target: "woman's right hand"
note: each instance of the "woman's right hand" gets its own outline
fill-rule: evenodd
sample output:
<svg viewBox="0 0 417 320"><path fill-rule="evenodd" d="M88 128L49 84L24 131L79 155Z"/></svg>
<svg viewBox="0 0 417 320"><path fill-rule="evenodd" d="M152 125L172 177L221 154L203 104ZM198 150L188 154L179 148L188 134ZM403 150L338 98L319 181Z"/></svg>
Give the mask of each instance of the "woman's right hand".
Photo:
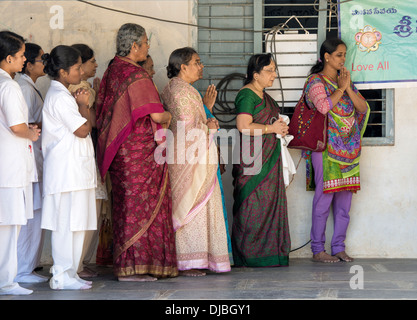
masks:
<svg viewBox="0 0 417 320"><path fill-rule="evenodd" d="M34 142L38 140L40 136L41 132L41 128L40 130L37 125L28 124L29 132L29 139Z"/></svg>
<svg viewBox="0 0 417 320"><path fill-rule="evenodd" d="M272 131L277 134L279 134L283 137L288 134L289 128L282 118L281 118L277 120L271 125L272 127Z"/></svg>
<svg viewBox="0 0 417 320"><path fill-rule="evenodd" d="M79 107L82 106L88 106L90 93L88 90L81 88L80 88L73 93L74 98L75 98L77 103Z"/></svg>

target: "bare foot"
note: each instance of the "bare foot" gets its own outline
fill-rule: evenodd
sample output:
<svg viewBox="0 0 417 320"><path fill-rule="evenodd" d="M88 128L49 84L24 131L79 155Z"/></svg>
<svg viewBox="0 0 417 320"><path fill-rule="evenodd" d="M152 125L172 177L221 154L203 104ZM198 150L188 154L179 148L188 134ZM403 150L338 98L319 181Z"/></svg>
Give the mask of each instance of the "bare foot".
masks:
<svg viewBox="0 0 417 320"><path fill-rule="evenodd" d="M190 270L180 271L179 274L181 276L195 277L204 276L206 275L206 273L202 271L196 269L192 269Z"/></svg>
<svg viewBox="0 0 417 320"><path fill-rule="evenodd" d="M331 263L335 263L340 261L338 257L332 256L323 251L319 253L314 255L313 256L313 260L314 262Z"/></svg>
<svg viewBox="0 0 417 320"><path fill-rule="evenodd" d="M354 261L354 259L347 255L345 251L341 251L343 252L340 252L334 255L336 257L345 262L350 262Z"/></svg>
<svg viewBox="0 0 417 320"><path fill-rule="evenodd" d="M85 267L82 271L78 273L79 277L86 278L90 278L97 277L98 275L98 273L91 269L87 267Z"/></svg>
<svg viewBox="0 0 417 320"><path fill-rule="evenodd" d="M151 281L155 281L158 279L149 275L134 275L132 276L126 276L118 277L118 281L129 281L140 282Z"/></svg>

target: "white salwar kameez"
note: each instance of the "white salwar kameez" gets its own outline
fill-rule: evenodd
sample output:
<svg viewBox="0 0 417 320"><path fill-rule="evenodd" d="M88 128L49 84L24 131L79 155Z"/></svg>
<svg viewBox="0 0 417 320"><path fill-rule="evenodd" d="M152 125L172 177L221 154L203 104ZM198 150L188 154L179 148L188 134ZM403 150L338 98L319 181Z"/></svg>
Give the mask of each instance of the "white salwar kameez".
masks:
<svg viewBox="0 0 417 320"><path fill-rule="evenodd" d="M38 175L38 182L33 183L33 219L30 219L26 225L22 226L19 234L17 255L18 253L18 272L15 281L18 282L31 283L44 282L49 279L37 274L33 271L40 263L44 237L44 232L41 227L42 203L42 185L43 157L41 149L42 137L41 135L38 140L33 143L34 153L36 163L36 167ZM28 75L22 74L17 81L20 86L29 111L28 120L29 123L41 123L42 117L43 97L33 81Z"/></svg>
<svg viewBox="0 0 417 320"><path fill-rule="evenodd" d="M50 282L51 289L82 289L89 288L90 283L78 278L77 271L80 260L86 230L96 230L97 224L95 199L96 177L96 170L93 145L90 135L85 138L80 138L74 135L75 131L87 121L79 113L76 101L65 86L53 79L44 102L42 124L43 131L42 150L44 158L43 174L43 191L44 195L42 213L42 228L52 230L52 255L54 262L51 271L53 276Z"/></svg>
<svg viewBox="0 0 417 320"><path fill-rule="evenodd" d="M37 181L32 141L28 139L18 137L11 131L10 127L22 124L28 124L28 109L20 87L11 77L8 73L0 68L0 193L0 295L7 294L31 294L32 290L21 288L14 280L17 273L17 242L21 225L25 225L28 219L33 218L33 204L32 183Z"/></svg>

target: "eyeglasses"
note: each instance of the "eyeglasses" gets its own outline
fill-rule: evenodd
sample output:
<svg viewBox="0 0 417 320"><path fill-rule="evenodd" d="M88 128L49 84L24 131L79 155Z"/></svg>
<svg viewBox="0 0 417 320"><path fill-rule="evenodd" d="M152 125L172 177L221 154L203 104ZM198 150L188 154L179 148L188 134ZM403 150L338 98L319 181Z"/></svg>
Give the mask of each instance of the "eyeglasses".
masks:
<svg viewBox="0 0 417 320"><path fill-rule="evenodd" d="M269 73L274 73L275 71L275 69L270 70L272 69L262 69L262 71L265 71Z"/></svg>
<svg viewBox="0 0 417 320"><path fill-rule="evenodd" d="M142 47L140 46L145 45L150 46L150 39L147 39L145 42L143 41L139 43L140 42L134 42L136 43L138 47Z"/></svg>
<svg viewBox="0 0 417 320"><path fill-rule="evenodd" d="M203 66L203 62L199 60L198 60L194 63L193 64L193 65L202 66Z"/></svg>
<svg viewBox="0 0 417 320"><path fill-rule="evenodd" d="M35 59L34 62L37 63L35 62L39 62L43 63L44 60L40 59Z"/></svg>

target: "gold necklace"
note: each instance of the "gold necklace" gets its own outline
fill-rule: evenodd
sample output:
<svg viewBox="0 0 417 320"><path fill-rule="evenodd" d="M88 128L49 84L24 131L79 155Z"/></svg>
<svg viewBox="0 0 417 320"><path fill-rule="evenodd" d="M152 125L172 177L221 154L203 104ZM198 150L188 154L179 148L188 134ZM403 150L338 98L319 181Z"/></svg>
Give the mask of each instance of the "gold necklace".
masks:
<svg viewBox="0 0 417 320"><path fill-rule="evenodd" d="M323 73L323 74L334 82L337 82L337 73L336 75L336 79L335 79L327 74Z"/></svg>

